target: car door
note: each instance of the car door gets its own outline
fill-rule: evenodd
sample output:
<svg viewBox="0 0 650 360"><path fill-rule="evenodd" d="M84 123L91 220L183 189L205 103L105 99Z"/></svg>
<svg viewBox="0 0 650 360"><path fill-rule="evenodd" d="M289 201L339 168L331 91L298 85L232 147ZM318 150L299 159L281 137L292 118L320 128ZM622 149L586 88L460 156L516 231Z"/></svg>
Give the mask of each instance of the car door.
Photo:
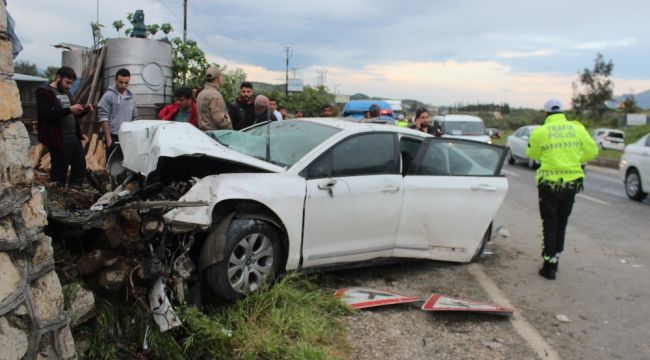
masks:
<svg viewBox="0 0 650 360"><path fill-rule="evenodd" d="M642 184L642 188L644 192L650 192L650 135L646 135L645 143L641 143L641 147L639 157L639 168Z"/></svg>
<svg viewBox="0 0 650 360"><path fill-rule="evenodd" d="M411 257L463 262L470 261L480 245L481 241L506 194L508 186L507 179L500 174L506 149L500 146L456 139L445 139L433 138L424 141L409 172L404 179L404 193L403 208L393 255L397 257Z"/></svg>
<svg viewBox="0 0 650 360"><path fill-rule="evenodd" d="M399 153L395 133L365 133L347 138L325 153L306 169L307 185L305 202L304 229L302 252L304 267L366 260L390 255L394 245L394 239L400 219L400 213L402 201L402 177L400 173Z"/></svg>

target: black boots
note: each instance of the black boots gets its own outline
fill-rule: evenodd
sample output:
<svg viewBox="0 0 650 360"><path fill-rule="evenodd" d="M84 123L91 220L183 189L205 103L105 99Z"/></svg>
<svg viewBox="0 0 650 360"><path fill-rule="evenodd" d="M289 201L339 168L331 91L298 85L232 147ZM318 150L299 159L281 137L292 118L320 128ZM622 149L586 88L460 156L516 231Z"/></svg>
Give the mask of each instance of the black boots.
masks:
<svg viewBox="0 0 650 360"><path fill-rule="evenodd" d="M558 266L558 263L552 263L544 261L543 263L543 267L539 270L539 275L549 280L553 280L556 278L556 274Z"/></svg>

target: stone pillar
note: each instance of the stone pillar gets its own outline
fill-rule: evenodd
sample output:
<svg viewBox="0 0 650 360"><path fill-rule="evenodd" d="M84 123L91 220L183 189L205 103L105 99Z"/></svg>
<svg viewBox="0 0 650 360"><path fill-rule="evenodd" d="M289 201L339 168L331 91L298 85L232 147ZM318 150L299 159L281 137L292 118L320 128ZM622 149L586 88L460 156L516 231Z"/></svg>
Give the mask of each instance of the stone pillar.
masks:
<svg viewBox="0 0 650 360"><path fill-rule="evenodd" d="M25 127L18 119L22 114L18 90L13 78L12 46L8 39L5 3L0 2L0 345L0 359L32 359L37 358L70 359L76 358L75 349L68 318L64 312L62 287L55 271L51 239L41 231L47 223L47 218L43 205L42 191L31 184L34 175L29 156L29 139Z"/></svg>

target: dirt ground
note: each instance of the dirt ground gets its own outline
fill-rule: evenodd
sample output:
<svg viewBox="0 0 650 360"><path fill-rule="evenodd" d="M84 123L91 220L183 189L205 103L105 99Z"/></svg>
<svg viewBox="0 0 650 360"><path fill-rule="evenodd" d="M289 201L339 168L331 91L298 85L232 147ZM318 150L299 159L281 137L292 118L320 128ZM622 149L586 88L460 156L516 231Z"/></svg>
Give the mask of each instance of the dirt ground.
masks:
<svg viewBox="0 0 650 360"><path fill-rule="evenodd" d="M536 355L515 331L508 317L466 313L433 313L420 310L421 303L415 303L372 308L358 311L344 320L349 331L348 339L352 347L351 359L536 359ZM467 269L467 265L427 261L406 261L396 264L330 272L322 276L322 284L333 289L356 286L392 292L426 299L432 292L449 296L484 302L493 302ZM492 261L485 254L479 262Z"/></svg>

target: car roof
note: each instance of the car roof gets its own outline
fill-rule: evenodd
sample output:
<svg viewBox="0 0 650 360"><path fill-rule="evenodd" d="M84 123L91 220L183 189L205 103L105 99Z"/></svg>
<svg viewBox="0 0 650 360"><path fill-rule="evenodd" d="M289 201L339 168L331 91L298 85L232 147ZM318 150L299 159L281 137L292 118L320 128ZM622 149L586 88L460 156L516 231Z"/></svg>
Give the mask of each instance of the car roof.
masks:
<svg viewBox="0 0 650 360"><path fill-rule="evenodd" d="M437 115L433 117L436 118L442 118L444 122L445 121L465 121L480 122L484 121L481 118L476 116L464 114L448 114L446 115Z"/></svg>
<svg viewBox="0 0 650 360"><path fill-rule="evenodd" d="M380 106L380 109L389 110L387 109L393 110L389 103L383 100L350 100L344 107L344 111L368 111L370 106L374 104Z"/></svg>
<svg viewBox="0 0 650 360"><path fill-rule="evenodd" d="M351 132L365 132L371 129L374 131L384 131L401 133L415 135L422 137L431 136L430 134L404 127L399 127L394 125L383 123L365 123L356 121L352 121L345 118L327 117L329 118L302 118L294 120L286 120L289 121L307 121L329 126L340 128L342 131Z"/></svg>
<svg viewBox="0 0 650 360"><path fill-rule="evenodd" d="M604 128L598 128L593 131L604 131L613 132L624 133L624 131L618 129Z"/></svg>

